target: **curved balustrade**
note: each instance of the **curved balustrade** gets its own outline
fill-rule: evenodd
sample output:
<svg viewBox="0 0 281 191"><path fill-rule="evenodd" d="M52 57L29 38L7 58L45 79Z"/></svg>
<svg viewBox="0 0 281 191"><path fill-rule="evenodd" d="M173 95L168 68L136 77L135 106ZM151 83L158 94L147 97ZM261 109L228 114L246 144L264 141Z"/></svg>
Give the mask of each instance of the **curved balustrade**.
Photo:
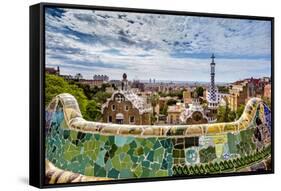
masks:
<svg viewBox="0 0 281 191"><path fill-rule="evenodd" d="M88 176L118 179L127 178L154 177L173 176L173 166L201 164L217 161L227 160L245 155L250 154L261 148L270 144L270 111L260 98L253 98L249 100L240 119L234 122L192 125L124 125L104 123L88 121L83 118L76 100L71 94L60 94L54 98L46 109L46 158L58 168Z"/></svg>
<svg viewBox="0 0 281 191"><path fill-rule="evenodd" d="M85 176L77 173L69 172L71 171L62 170L54 166L50 161L46 160L45 163L46 171L46 175L45 179L49 184L66 183L75 183L93 181L101 181L112 180L109 178L102 178L90 176Z"/></svg>
<svg viewBox="0 0 281 191"><path fill-rule="evenodd" d="M200 124L202 125L172 125L166 126L152 125L137 125L113 124L96 122L88 121L84 120L80 111L78 104L76 100L72 95L68 94L60 94L52 101L47 110L52 112L56 107L59 102L61 103L63 108L65 120L69 128L73 130L77 130L85 132L97 133L103 135L120 135L125 136L144 137L165 137L169 136L178 137L183 137L209 135L220 133L237 132L246 128L252 120L258 104L263 102L258 98L253 98L248 102L242 115L239 120L234 122L226 123Z"/></svg>

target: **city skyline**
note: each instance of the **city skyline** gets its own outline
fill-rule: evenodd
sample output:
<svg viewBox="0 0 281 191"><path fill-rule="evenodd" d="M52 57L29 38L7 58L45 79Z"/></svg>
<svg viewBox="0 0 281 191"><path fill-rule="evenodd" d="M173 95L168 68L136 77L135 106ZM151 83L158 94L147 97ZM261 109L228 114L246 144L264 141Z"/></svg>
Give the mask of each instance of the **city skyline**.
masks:
<svg viewBox="0 0 281 191"><path fill-rule="evenodd" d="M65 9L47 8L46 13L46 67L53 67L60 66L61 73L74 75L79 72L86 78L92 78L93 74L106 74L112 79L120 79L123 73L127 73L130 79L147 80L151 79L174 81L196 81L209 82L211 56L213 52L216 57L216 82L231 82L245 78L271 76L271 33L270 22L264 21L233 19L166 15L100 11Z"/></svg>

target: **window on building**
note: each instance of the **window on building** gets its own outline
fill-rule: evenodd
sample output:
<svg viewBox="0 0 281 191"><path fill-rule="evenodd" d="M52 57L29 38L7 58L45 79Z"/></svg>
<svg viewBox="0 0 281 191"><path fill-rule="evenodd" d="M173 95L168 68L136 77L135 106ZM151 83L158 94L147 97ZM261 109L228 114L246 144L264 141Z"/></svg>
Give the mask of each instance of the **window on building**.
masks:
<svg viewBox="0 0 281 191"><path fill-rule="evenodd" d="M112 116L108 116L108 122L111 123L112 123Z"/></svg>
<svg viewBox="0 0 281 191"><path fill-rule="evenodd" d="M120 103L124 101L124 97L120 94L118 94L115 99L118 103Z"/></svg>
<svg viewBox="0 0 281 191"><path fill-rule="evenodd" d="M112 111L115 111L116 110L116 106L114 105L112 105Z"/></svg>
<svg viewBox="0 0 281 191"><path fill-rule="evenodd" d="M125 110L128 111L129 110L129 106L127 105L125 105Z"/></svg>
<svg viewBox="0 0 281 191"><path fill-rule="evenodd" d="M130 116L130 123L135 123L135 117L134 116Z"/></svg>

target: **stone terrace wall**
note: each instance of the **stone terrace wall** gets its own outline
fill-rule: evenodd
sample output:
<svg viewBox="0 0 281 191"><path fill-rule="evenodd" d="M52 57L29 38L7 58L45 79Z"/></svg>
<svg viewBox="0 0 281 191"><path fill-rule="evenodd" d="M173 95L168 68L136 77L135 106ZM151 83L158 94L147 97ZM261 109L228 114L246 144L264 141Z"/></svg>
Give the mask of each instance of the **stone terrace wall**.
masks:
<svg viewBox="0 0 281 191"><path fill-rule="evenodd" d="M183 165L187 166L231 159L254 153L260 148L270 144L270 135L264 134L260 140L257 136L257 128L266 128L270 134L270 111L261 99L255 98L251 99L247 104L244 112L239 120L231 123L219 123L213 124L191 125L153 126L145 125L122 125L92 122L84 120L79 109L76 99L71 94L61 94L54 98L46 110L46 158L58 168L88 176L114 178L112 179L129 178L156 177L173 176L173 166Z"/></svg>

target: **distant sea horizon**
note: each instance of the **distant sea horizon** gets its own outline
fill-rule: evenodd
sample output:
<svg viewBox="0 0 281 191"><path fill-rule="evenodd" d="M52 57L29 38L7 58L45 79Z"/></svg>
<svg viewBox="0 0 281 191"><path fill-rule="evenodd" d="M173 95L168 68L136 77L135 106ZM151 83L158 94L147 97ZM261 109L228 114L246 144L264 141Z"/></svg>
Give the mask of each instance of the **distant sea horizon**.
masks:
<svg viewBox="0 0 281 191"><path fill-rule="evenodd" d="M137 79L133 79L128 81L138 81L142 83L148 84L158 84L162 83L167 84L179 84L177 85L184 84L189 84L189 85L191 84L196 85L200 84L201 85L205 85L211 83L208 81L191 81L175 80L155 80L155 83L154 83L152 79L151 83L149 80L141 80ZM214 82L217 84L224 85L232 83L233 82ZM110 79L112 80L108 80L111 81L122 81L119 79Z"/></svg>
<svg viewBox="0 0 281 191"><path fill-rule="evenodd" d="M168 84L170 83L177 84L181 85L179 84L200 85L205 85L210 84L210 81L198 81L190 80L192 81L186 80L159 80L155 79L155 84L159 84L161 83ZM270 76L265 76L259 77L255 76L249 76L249 77L241 79L233 80L235 81L227 82L215 81L215 84L220 85L224 85L231 84L237 81L248 79L253 77L254 79L258 79L266 77L271 78ZM135 81L139 81L139 82L148 84L149 83L153 84L154 82L154 78L151 78L151 82L148 78L148 80L140 79L136 79L132 78L134 79L127 79L132 82ZM109 79L109 81L121 81L120 77L119 79ZM89 78L87 77L82 79L88 80L92 80L94 78ZM72 74L67 74L63 73L65 74L60 74L63 75L70 75ZM72 76L74 76L73 74ZM109 76L108 74L107 76ZM83 77L83 74L82 75Z"/></svg>

